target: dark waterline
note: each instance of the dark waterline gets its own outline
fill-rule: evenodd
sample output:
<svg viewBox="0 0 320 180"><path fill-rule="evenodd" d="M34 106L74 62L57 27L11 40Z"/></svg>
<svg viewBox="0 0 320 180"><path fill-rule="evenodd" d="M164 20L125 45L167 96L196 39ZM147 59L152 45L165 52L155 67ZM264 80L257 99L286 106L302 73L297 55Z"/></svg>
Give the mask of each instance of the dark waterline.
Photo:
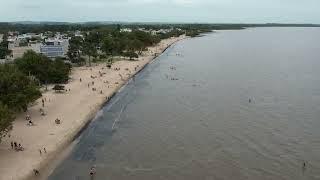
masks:
<svg viewBox="0 0 320 180"><path fill-rule="evenodd" d="M89 168L96 165L97 172L95 180L113 179L118 180L158 180L231 179L241 180L298 179L320 179L320 28L256 28L238 31L221 31L203 37L185 40L170 48L161 56L144 70L106 105L96 118L82 134L72 152L50 175L49 180L89 180ZM306 161L306 169L301 168ZM114 130L111 130L115 120ZM175 77L179 80L170 80ZM173 65L176 69L170 69Z"/></svg>

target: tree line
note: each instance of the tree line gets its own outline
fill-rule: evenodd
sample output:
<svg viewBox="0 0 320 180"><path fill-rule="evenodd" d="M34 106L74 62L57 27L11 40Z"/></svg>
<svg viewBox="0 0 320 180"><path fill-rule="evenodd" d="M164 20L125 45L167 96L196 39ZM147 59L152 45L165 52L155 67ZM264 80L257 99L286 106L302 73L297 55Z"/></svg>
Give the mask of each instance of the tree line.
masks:
<svg viewBox="0 0 320 180"><path fill-rule="evenodd" d="M161 37L151 34L147 32L136 30L131 31L133 32L120 32L119 27L111 29L105 29L105 28L93 30L85 33L83 37L78 36L74 36L70 38L69 44L68 57L72 63L77 63L82 64L85 60L82 56L87 56L89 61L89 65L91 65L91 58L100 59L105 59L108 57L118 56L122 56L130 58L131 60L138 57L138 54L140 54L149 46L157 44L161 39Z"/></svg>

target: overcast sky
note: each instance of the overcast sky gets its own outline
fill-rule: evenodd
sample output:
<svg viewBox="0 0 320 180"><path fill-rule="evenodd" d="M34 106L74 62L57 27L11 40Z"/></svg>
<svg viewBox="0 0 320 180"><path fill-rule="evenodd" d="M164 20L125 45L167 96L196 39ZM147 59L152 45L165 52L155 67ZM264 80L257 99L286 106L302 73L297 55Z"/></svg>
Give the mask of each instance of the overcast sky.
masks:
<svg viewBox="0 0 320 180"><path fill-rule="evenodd" d="M117 21L140 22L198 22L221 23L264 23L268 22L283 23L315 23L320 24L320 0L0 0L0 21L67 21L72 22L95 21Z"/></svg>

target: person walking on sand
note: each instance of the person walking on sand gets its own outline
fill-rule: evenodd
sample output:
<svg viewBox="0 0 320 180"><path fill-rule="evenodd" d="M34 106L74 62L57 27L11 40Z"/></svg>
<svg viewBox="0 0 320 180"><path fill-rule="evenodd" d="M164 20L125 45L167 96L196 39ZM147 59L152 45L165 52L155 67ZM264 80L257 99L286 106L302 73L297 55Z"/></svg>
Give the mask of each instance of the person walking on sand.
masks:
<svg viewBox="0 0 320 180"><path fill-rule="evenodd" d="M26 118L25 118L28 122L31 118L30 115L26 115Z"/></svg>
<svg viewBox="0 0 320 180"><path fill-rule="evenodd" d="M14 144L11 140L11 148L14 149Z"/></svg>
<svg viewBox="0 0 320 180"><path fill-rule="evenodd" d="M32 126L33 126L33 123L30 119L27 125Z"/></svg>
<svg viewBox="0 0 320 180"><path fill-rule="evenodd" d="M18 151L23 151L24 149L20 143L18 146Z"/></svg>
<svg viewBox="0 0 320 180"><path fill-rule="evenodd" d="M40 174L39 171L40 170L34 169L33 170L35 176L36 176Z"/></svg>

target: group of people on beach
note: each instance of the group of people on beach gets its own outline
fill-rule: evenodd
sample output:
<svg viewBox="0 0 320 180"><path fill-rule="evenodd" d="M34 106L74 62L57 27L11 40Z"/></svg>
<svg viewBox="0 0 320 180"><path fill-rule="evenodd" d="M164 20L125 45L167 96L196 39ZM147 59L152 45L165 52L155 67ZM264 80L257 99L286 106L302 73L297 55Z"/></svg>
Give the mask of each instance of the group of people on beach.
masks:
<svg viewBox="0 0 320 180"><path fill-rule="evenodd" d="M11 149L14 149L16 151L23 151L24 149L20 143L19 144L16 142L11 141L10 145L11 143Z"/></svg>
<svg viewBox="0 0 320 180"><path fill-rule="evenodd" d="M47 151L45 147L43 149L44 154L45 153L47 153ZM39 149L40 157L42 154L42 149Z"/></svg>
<svg viewBox="0 0 320 180"><path fill-rule="evenodd" d="M60 123L61 125L61 120L58 118L55 119L55 124L59 125Z"/></svg>

